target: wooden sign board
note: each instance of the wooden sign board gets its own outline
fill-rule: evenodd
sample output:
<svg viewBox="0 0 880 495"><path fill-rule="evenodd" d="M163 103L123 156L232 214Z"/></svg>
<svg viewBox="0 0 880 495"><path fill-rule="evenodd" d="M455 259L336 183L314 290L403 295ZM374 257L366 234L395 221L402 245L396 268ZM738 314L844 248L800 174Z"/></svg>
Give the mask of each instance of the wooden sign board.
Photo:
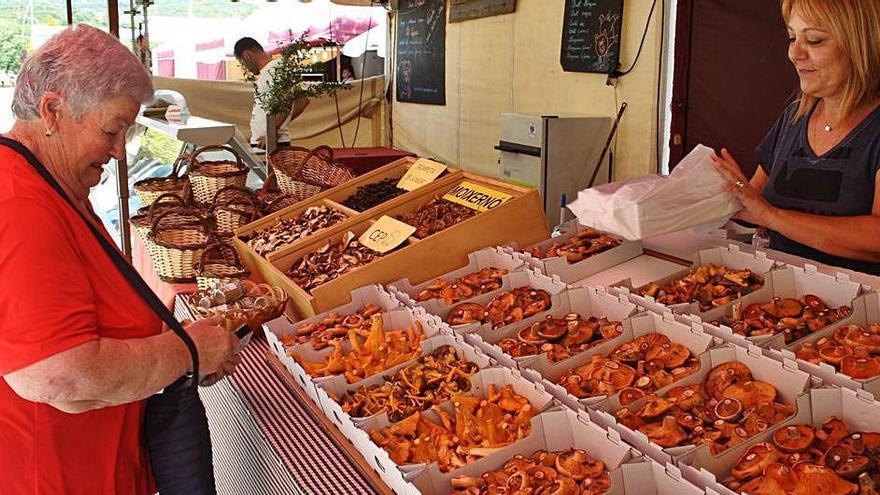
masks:
<svg viewBox="0 0 880 495"><path fill-rule="evenodd" d="M501 205L513 197L512 195L482 186L468 181L464 181L445 194L442 199L465 206L479 212L485 212Z"/></svg>
<svg viewBox="0 0 880 495"><path fill-rule="evenodd" d="M512 13L515 12L516 0L451 0L450 8L449 21L453 23L474 19Z"/></svg>

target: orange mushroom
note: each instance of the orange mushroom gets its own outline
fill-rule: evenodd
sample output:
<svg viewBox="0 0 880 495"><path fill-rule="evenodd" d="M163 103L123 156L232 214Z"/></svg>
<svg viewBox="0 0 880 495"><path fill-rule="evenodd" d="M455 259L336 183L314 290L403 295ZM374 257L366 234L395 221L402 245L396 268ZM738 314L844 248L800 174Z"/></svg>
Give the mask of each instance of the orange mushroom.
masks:
<svg viewBox="0 0 880 495"><path fill-rule="evenodd" d="M722 393L722 398L733 398L739 400L746 409L765 403L771 403L775 401L777 393L776 388L771 384L763 381L756 380L733 384L726 388Z"/></svg>
<svg viewBox="0 0 880 495"><path fill-rule="evenodd" d="M841 364L844 358L853 355L853 350L849 347L841 345L832 345L824 347L818 351L819 357L824 361L836 366L837 365Z"/></svg>
<svg viewBox="0 0 880 495"><path fill-rule="evenodd" d="M678 423L674 417L666 415L660 423L652 423L643 425L638 429L653 442L662 447L666 448L673 447L678 445L688 438L688 436Z"/></svg>
<svg viewBox="0 0 880 495"><path fill-rule="evenodd" d="M731 470L731 473L736 479L743 480L749 479L762 474L765 468L777 462L780 456L778 450L770 443L763 442L752 445L748 448L744 454L735 464Z"/></svg>
<svg viewBox="0 0 880 495"><path fill-rule="evenodd" d="M646 419L654 418L663 414L670 410L675 405L674 401L652 394L647 397L645 405L642 408L638 413L639 417Z"/></svg>
<svg viewBox="0 0 880 495"><path fill-rule="evenodd" d="M782 451L788 453L804 452L810 448L815 438L814 429L807 425L790 425L775 432L773 436L773 443Z"/></svg>
<svg viewBox="0 0 880 495"><path fill-rule="evenodd" d="M821 443L823 449L828 449L838 444L842 439L848 435L848 426L845 421L837 417L832 416L823 423L816 433L816 437Z"/></svg>
<svg viewBox="0 0 880 495"><path fill-rule="evenodd" d="M649 348L645 354L646 360L659 360L666 368L674 368L680 366L686 362L691 356L690 350L685 345L670 342L659 345L655 345Z"/></svg>
<svg viewBox="0 0 880 495"><path fill-rule="evenodd" d="M852 356L848 356L843 359L841 363L841 371L842 373L855 379L865 379L880 375L880 360L873 358L859 358Z"/></svg>
<svg viewBox="0 0 880 495"><path fill-rule="evenodd" d="M719 365L710 370L704 383L704 389L709 397L720 400L725 389L733 384L751 380L751 370L745 365L738 362L727 362Z"/></svg>

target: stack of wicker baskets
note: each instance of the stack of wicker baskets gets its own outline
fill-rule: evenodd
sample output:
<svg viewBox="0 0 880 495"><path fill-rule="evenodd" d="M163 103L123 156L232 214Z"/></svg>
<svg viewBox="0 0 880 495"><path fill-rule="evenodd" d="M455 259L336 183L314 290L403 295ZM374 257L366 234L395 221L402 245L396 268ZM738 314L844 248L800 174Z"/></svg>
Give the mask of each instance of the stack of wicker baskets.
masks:
<svg viewBox="0 0 880 495"><path fill-rule="evenodd" d="M219 190L213 199L211 210L215 220L215 233L220 237L231 237L236 229L260 217L260 207L255 195L250 189L235 185L230 185Z"/></svg>
<svg viewBox="0 0 880 495"><path fill-rule="evenodd" d="M195 262L199 260L204 249L208 246L211 239L212 229L209 219L193 210L170 208L153 217L151 229L147 237L152 244L151 251L153 264L160 279L167 282L178 283L185 283L192 282L195 278L193 267Z"/></svg>
<svg viewBox="0 0 880 495"><path fill-rule="evenodd" d="M244 188L246 182L248 171L241 158L235 150L228 146L207 146L199 148L193 152L189 159L188 174L195 202L201 205L208 205L222 188L233 185ZM198 155L208 151L226 151L232 154L236 160L197 160Z"/></svg>
<svg viewBox="0 0 880 495"><path fill-rule="evenodd" d="M190 190L189 178L180 175L181 169L188 156L184 154L180 154L174 162L170 175L166 177L154 177L143 179L134 183L133 187L143 207L149 207L158 197L170 193L185 199L189 194Z"/></svg>
<svg viewBox="0 0 880 495"><path fill-rule="evenodd" d="M244 280L250 276L250 272L243 266L233 245L221 242L215 242L205 248L194 268L197 284L199 290L206 290L233 279Z"/></svg>
<svg viewBox="0 0 880 495"><path fill-rule="evenodd" d="M281 148L273 152L269 157L269 163L275 172L279 188L284 192L301 201L310 197L322 191L342 184L354 178L352 171L334 160L332 149L326 146L320 146L312 150L300 147L291 147Z"/></svg>

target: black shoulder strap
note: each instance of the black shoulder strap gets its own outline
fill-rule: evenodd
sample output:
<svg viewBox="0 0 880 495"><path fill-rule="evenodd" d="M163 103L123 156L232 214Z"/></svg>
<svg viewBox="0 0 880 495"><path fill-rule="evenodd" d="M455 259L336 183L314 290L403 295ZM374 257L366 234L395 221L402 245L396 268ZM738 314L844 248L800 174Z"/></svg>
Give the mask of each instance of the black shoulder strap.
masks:
<svg viewBox="0 0 880 495"><path fill-rule="evenodd" d="M51 174L27 148L17 141L0 136L0 143L12 149L24 157L30 164L43 178L79 215L117 268L141 297L150 307L184 343L190 352L193 365L193 375L198 376L199 367L197 350L195 344L172 313L161 301L140 275L125 258L112 242L98 228L93 221L89 220L74 204Z"/></svg>

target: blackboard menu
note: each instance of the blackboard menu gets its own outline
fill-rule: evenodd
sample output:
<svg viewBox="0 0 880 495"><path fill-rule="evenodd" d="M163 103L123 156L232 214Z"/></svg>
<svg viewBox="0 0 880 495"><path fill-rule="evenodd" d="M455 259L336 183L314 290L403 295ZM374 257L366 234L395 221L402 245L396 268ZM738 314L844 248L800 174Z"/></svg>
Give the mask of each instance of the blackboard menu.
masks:
<svg viewBox="0 0 880 495"><path fill-rule="evenodd" d="M445 64L446 0L400 0L397 26L396 61L396 85L397 101L404 102L445 105Z"/></svg>
<svg viewBox="0 0 880 495"><path fill-rule="evenodd" d="M603 73L610 73L617 69L619 58L620 42L623 8L623 0L566 0L562 35L561 56L561 65L565 71Z"/></svg>

